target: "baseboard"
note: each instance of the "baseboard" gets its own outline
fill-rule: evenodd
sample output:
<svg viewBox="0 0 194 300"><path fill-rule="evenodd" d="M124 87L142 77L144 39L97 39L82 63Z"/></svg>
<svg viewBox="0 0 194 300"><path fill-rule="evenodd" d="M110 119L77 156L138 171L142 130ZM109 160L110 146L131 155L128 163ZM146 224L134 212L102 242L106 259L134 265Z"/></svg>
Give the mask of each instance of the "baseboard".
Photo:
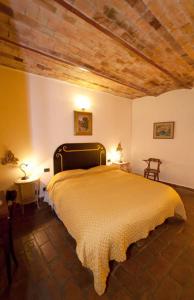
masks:
<svg viewBox="0 0 194 300"><path fill-rule="evenodd" d="M175 188L179 188L187 190L192 191L194 192L194 189L189 187L186 187L184 186L171 183L162 181L160 181L160 182L171 186Z"/></svg>

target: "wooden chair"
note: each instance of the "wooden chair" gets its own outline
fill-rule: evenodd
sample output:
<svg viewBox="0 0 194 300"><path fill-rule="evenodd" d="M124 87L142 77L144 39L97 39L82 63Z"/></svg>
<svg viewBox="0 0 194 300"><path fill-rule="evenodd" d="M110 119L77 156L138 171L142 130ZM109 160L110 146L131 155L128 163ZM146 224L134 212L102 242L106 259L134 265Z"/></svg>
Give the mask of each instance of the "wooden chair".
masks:
<svg viewBox="0 0 194 300"><path fill-rule="evenodd" d="M150 158L146 160L144 160L147 164L146 170L145 168L144 171L144 177L147 178L153 179L155 182L155 180L159 181L160 166L162 162L160 161L162 160L154 158ZM155 168L152 166L155 165Z"/></svg>

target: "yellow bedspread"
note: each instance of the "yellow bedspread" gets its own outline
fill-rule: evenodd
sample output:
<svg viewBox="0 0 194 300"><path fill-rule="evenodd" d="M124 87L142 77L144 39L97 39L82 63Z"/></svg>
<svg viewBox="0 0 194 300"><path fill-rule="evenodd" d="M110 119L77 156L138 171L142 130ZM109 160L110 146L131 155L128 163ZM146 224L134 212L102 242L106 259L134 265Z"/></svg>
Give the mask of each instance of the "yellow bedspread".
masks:
<svg viewBox="0 0 194 300"><path fill-rule="evenodd" d="M116 167L101 166L87 170L78 170L77 172L65 171L56 175L51 181L48 187L49 196L53 200L56 212L78 244L76 248L78 257L84 266L92 270L94 277L94 284L96 292L100 295L104 293L106 286L106 281L109 270L109 260L115 260L119 262L126 260L126 250L130 244L146 237L150 231L163 222L167 218L176 215L186 219L185 209L179 195L169 186L156 182L151 181L140 176L124 172Z"/></svg>

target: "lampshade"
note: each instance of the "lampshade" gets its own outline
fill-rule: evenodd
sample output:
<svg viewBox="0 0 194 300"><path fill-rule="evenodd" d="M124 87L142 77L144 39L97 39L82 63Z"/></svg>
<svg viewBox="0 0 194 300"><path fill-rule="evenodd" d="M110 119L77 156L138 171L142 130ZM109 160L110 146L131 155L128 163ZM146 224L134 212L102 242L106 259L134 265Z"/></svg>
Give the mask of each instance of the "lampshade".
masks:
<svg viewBox="0 0 194 300"><path fill-rule="evenodd" d="M116 151L122 151L123 149L120 142L119 144L118 142L118 145Z"/></svg>

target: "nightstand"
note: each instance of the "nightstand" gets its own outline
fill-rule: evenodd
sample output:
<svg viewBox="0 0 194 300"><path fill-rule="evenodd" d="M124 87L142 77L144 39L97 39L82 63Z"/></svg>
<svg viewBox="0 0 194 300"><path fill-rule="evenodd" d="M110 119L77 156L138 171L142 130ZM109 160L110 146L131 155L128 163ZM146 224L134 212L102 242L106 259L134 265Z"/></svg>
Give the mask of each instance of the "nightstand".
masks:
<svg viewBox="0 0 194 300"><path fill-rule="evenodd" d="M131 172L130 163L128 162L113 162L113 164L120 165L120 169L126 172Z"/></svg>
<svg viewBox="0 0 194 300"><path fill-rule="evenodd" d="M15 183L18 187L19 193L19 201L22 206L23 214L24 212L24 205L27 204L34 202L36 202L38 209L39 207L39 195L40 183L40 179L31 177L31 178L25 180L19 179L15 181Z"/></svg>

